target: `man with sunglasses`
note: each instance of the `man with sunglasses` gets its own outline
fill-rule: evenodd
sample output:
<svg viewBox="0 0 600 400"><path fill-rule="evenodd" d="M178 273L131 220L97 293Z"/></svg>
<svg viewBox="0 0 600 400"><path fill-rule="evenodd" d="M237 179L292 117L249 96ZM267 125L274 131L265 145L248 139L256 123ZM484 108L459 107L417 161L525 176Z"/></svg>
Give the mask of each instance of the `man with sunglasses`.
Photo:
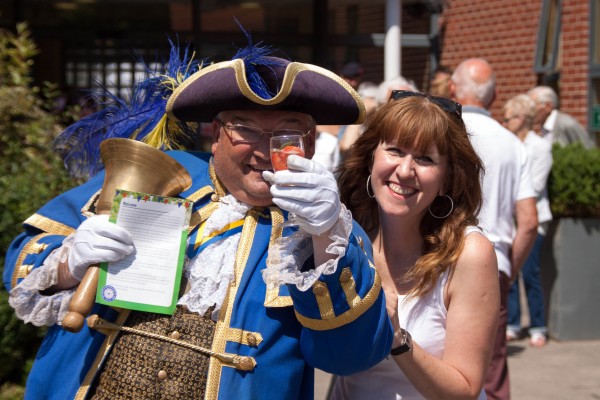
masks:
<svg viewBox="0 0 600 400"><path fill-rule="evenodd" d="M178 151L166 153L182 164L193 178L191 187L179 195L193 202L193 213L184 269L187 283L173 315L111 309L97 304L92 312L117 328L110 332L86 327L76 335L65 332L59 325L74 287L92 263L121 260L135 248L127 231L94 214L94 200L101 183L101 173L82 186L54 200L26 225L26 232L15 241L8 253L5 277L17 315L27 321L43 321L51 327L29 377L25 398L53 398L286 399L312 399L314 394L314 368L344 375L368 368L390 354L393 332L386 310L380 278L373 267L369 240L340 200L334 175L312 161L316 124L361 124L365 111L359 96L342 78L320 67L272 57L266 49L249 46L231 60L201 68L186 79L172 92L162 110L166 135L178 124L210 123L213 136L212 155ZM287 160L288 170L272 172L269 137L293 133L304 137L307 158L291 155ZM143 121L132 132L138 139L143 128L155 132L156 114L151 122ZM286 219L292 220L292 227L282 225Z"/></svg>
<svg viewBox="0 0 600 400"><path fill-rule="evenodd" d="M498 263L501 294L500 315L494 350L485 385L486 393L489 399L510 399L506 338L508 294L511 282L517 275L535 242L538 223L536 205L536 196L531 180L528 160L522 143L509 131L503 127L493 118L488 110L495 97L495 72L485 59L473 58L461 62L452 75L450 90L452 98L463 105L462 116L474 147L484 164L483 189L484 202L478 216L480 225L490 240L494 243Z"/></svg>

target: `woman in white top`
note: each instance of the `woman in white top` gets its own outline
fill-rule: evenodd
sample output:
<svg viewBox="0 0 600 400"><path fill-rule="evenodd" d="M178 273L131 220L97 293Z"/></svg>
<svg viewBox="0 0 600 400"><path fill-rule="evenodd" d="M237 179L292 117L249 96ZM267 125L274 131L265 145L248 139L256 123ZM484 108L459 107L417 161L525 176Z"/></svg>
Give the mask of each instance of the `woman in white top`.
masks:
<svg viewBox="0 0 600 400"><path fill-rule="evenodd" d="M469 399L486 398L482 389L496 333L500 302L497 263L492 243L478 230L476 216L482 201L480 178L483 167L470 142L462 120L460 104L444 98L426 96L418 92L394 91L389 102L379 109L368 122L366 131L357 141L341 168L339 181L341 198L369 235L373 244L373 257L385 291L388 311L395 332L390 357L374 367L356 375L336 378L333 399Z"/></svg>

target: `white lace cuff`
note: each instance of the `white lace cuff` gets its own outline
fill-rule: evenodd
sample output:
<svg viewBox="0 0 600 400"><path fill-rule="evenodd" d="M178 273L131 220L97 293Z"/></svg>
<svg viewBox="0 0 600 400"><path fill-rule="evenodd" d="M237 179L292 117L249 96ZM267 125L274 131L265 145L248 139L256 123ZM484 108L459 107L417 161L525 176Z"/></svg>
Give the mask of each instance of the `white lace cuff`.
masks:
<svg viewBox="0 0 600 400"><path fill-rule="evenodd" d="M321 275L329 275L336 272L339 260L345 255L352 227L352 214L342 203L338 220L329 232L329 238L331 242L326 249L326 253L337 256L320 265L307 271L300 270L306 261L313 256L313 249L311 236L299 229L290 236L277 238L274 244L270 246L266 263L267 267L263 272L263 279L269 288L279 287L284 284L294 284L299 290L304 291L310 288Z"/></svg>
<svg viewBox="0 0 600 400"><path fill-rule="evenodd" d="M34 270L16 286L10 291L9 298L9 305L14 308L16 316L21 319L26 323L31 323L36 326L50 326L60 322L68 311L68 307L75 288L58 292L52 295L43 295L40 292L56 284L58 280L58 266L61 261L65 261L73 238L70 236L64 241L62 246L51 252L42 265Z"/></svg>

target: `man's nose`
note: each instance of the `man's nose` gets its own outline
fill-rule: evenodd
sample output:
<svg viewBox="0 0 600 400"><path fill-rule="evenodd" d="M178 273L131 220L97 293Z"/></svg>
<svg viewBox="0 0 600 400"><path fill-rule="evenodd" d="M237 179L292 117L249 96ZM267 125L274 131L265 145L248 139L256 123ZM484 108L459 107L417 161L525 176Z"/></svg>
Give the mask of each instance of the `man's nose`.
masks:
<svg viewBox="0 0 600 400"><path fill-rule="evenodd" d="M271 135L263 135L263 136L259 142L255 144L255 150L254 152L261 157L270 159L270 141Z"/></svg>

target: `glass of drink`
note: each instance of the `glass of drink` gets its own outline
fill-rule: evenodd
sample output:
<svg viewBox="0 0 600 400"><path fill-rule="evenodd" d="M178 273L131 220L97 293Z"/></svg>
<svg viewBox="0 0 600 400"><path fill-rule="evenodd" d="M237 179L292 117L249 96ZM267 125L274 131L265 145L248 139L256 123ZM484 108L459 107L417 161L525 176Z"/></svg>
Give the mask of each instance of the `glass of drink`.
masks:
<svg viewBox="0 0 600 400"><path fill-rule="evenodd" d="M288 169L287 162L287 158L291 155L298 155L304 158L305 154L305 149L302 135L296 135L292 134L290 135L273 136L270 140L270 150L272 166L274 171L286 170ZM296 226L298 225L292 221L294 217L292 213L289 213L288 220L280 224L279 227L282 228Z"/></svg>
<svg viewBox="0 0 600 400"><path fill-rule="evenodd" d="M305 149L302 135L291 135L272 136L270 140L270 150L272 166L274 171L284 170L288 169L287 162L288 155L298 155L304 158L305 154Z"/></svg>

